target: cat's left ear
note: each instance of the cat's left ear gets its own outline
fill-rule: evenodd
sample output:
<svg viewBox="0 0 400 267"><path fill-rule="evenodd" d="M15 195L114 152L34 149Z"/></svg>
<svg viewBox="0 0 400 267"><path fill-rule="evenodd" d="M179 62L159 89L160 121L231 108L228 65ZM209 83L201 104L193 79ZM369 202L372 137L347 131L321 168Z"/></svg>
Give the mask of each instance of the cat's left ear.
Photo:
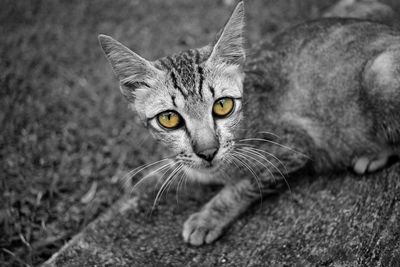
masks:
<svg viewBox="0 0 400 267"><path fill-rule="evenodd" d="M225 26L219 38L215 44L213 48L212 52L208 60L212 62L220 62L237 65L241 65L244 63L245 59L244 40L243 36L244 20L244 2L239 2Z"/></svg>

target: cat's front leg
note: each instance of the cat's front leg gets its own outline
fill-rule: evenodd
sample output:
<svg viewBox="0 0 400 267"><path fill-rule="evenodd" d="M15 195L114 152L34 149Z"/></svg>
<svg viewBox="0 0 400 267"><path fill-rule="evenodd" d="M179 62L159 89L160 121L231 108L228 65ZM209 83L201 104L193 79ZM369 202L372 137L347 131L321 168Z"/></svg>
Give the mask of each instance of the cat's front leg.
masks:
<svg viewBox="0 0 400 267"><path fill-rule="evenodd" d="M215 196L198 212L191 215L184 224L183 231L183 235L184 241L192 245L199 245L211 243L220 237L224 230L255 201L259 200L262 195L280 185L286 185L287 181L283 173L290 175L303 168L310 162L310 157L304 154L310 146L309 141L306 135L287 131L281 139L283 145L273 142L274 146L265 147L260 143L256 151L252 146L240 146L237 152L239 152L237 161L245 167L255 168L253 174L258 174L258 179L244 178L235 183L227 185ZM267 156L259 151L268 151ZM268 163L271 168L266 168Z"/></svg>
<svg viewBox="0 0 400 267"><path fill-rule="evenodd" d="M235 184L227 185L215 196L198 212L191 215L184 224L183 231L183 235L184 241L192 245L198 246L203 244L207 244L211 243L220 237L224 229L228 226L256 200L260 197L260 190L251 181L244 179Z"/></svg>

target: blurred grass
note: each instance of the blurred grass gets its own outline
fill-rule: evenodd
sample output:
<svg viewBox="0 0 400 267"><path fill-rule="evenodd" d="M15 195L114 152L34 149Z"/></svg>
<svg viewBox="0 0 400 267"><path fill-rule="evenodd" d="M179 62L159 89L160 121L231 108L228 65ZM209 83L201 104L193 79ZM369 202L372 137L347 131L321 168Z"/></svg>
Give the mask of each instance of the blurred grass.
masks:
<svg viewBox="0 0 400 267"><path fill-rule="evenodd" d="M93 1L63 0L44 1L34 0L1 0L0 5L0 190L0 263L13 266L36 265L45 260L118 198L121 194L112 177L141 164L157 159L161 151L139 124L135 123L135 117L120 94L113 74L98 45L97 34L102 33L111 35L146 58L150 59L191 47L201 46L210 41L229 16L233 6L225 6L223 1L191 1L183 0L167 1L155 0L147 1L127 0L115 1L97 0ZM270 1L254 1L247 3L249 46L261 36L270 36L279 29L304 19L318 17L322 10L335 2L312 0L306 3L294 0ZM92 200L86 193L91 189L96 192Z"/></svg>

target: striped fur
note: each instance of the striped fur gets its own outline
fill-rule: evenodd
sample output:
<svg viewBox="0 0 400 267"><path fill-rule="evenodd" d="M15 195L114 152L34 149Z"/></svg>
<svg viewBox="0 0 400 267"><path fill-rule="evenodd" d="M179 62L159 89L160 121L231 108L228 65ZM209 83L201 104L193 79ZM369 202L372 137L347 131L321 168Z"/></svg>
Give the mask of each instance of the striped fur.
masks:
<svg viewBox="0 0 400 267"><path fill-rule="evenodd" d="M384 166L392 154L400 154L399 93L400 34L385 26L359 20L341 19L320 20L299 25L277 36L271 44L262 43L246 61L243 45L244 12L243 3L239 3L216 41L202 48L185 51L150 62L142 58L110 37L100 36L100 42L120 81L122 91L152 135L172 152L171 162L159 167L157 171L165 169L167 176L156 198L176 179L190 178L205 182L217 182L225 184L224 188L198 212L190 216L183 226L183 239L191 245L200 245L215 241L228 226L256 200L274 186L276 181L281 185L287 182L284 173L292 174L310 165L317 171L335 170L352 165L357 173L371 172ZM168 131L157 123L157 115L166 111L172 111L181 115L183 127ZM228 117L218 118L212 114L213 103L226 96L233 100L234 108ZM206 162L198 152L211 149L216 152L212 161Z"/></svg>
<svg viewBox="0 0 400 267"><path fill-rule="evenodd" d="M191 178L206 182L232 183L226 173L232 166L229 162L229 155L233 149L234 141L239 135L242 118L243 67L245 56L243 45L243 28L244 12L242 3L237 7L216 41L200 49L192 49L162 58L152 62L145 60L118 42L107 36L99 36L100 43L116 74L120 80L121 90L126 98L131 102L138 115L154 137L169 148L175 156L174 160ZM214 202L210 202L209 209L215 213L221 213L226 201L230 203L227 207L234 203L228 200L231 199L240 202L241 196L253 195L251 188L252 183L241 186L230 186ZM171 131L161 127L157 121L157 115L164 111L173 111L179 113L184 121L184 127ZM228 97L234 100L234 109L228 117L222 119L213 117L212 112L213 106L216 101L224 97ZM198 151L203 151L211 145L216 148L216 154L212 162L207 162L199 156ZM226 219L230 217L228 208ZM185 237L186 241L193 243Z"/></svg>
<svg viewBox="0 0 400 267"><path fill-rule="evenodd" d="M173 84L173 87L181 93L186 99L189 95L194 96L196 95L202 99L202 94L204 78L204 67L202 63L209 57L209 51L205 51L198 49L193 49L170 56L167 56L156 61L156 66L167 72L169 77Z"/></svg>

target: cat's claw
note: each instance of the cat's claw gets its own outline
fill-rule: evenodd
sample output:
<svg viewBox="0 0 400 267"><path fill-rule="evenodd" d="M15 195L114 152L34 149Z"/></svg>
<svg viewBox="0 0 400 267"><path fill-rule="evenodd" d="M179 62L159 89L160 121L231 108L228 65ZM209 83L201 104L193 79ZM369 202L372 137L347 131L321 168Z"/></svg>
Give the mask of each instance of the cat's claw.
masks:
<svg viewBox="0 0 400 267"><path fill-rule="evenodd" d="M199 246L204 244L208 244L213 242L220 237L223 231L224 226L220 219L214 218L206 211L202 211L193 214L188 218L184 224L182 233L184 241L189 244L195 246Z"/></svg>

